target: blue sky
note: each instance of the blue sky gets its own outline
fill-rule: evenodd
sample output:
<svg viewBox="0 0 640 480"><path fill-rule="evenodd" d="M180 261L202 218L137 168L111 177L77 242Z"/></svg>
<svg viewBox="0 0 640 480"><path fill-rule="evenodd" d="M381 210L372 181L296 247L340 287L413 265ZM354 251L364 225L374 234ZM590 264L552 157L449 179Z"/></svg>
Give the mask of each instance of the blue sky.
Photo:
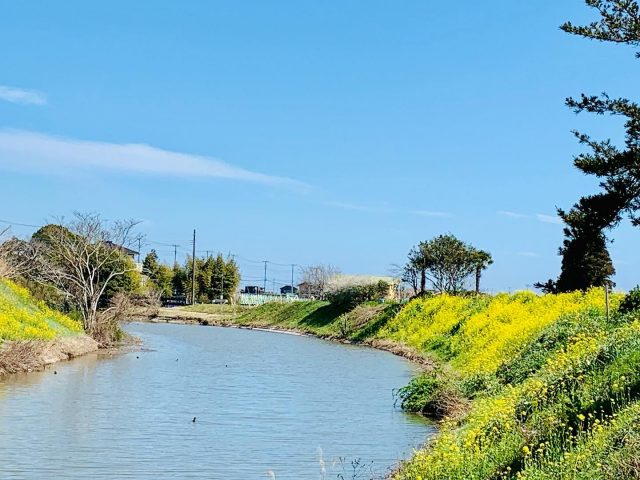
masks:
<svg viewBox="0 0 640 480"><path fill-rule="evenodd" d="M408 250L417 242L447 231L492 253L496 263L486 272L485 287L491 290L516 290L558 274L562 227L555 216L555 206L569 207L580 195L594 192L596 183L573 168L572 157L581 151L570 131L575 128L620 142L622 130L619 120L575 115L564 106L564 97L584 92L636 97L638 64L629 48L604 45L566 35L557 28L564 21L584 22L594 17L581 0L515 2L511 0L444 2L426 1L257 1L122 2L4 2L0 23L0 219L34 225L75 210L101 212L106 218L137 218L149 241L181 244L180 255L184 259L193 227L198 229L198 249L237 253L246 278L262 276L259 264L248 261L268 259L279 264L329 262L349 273L386 274L393 263L402 263ZM625 224L614 232L611 249L616 265L618 286L627 290L638 282L637 231ZM268 277L287 282L289 268L271 264ZM150 243L142 251L157 247L165 259L173 259L172 248ZM14 226L13 234L28 235L29 227Z"/></svg>

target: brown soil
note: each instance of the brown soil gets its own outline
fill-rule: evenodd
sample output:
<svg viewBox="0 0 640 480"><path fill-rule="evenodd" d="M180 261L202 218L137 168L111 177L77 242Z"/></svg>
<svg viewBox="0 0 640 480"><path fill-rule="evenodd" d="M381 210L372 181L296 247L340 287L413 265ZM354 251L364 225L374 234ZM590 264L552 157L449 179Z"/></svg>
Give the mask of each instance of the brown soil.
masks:
<svg viewBox="0 0 640 480"><path fill-rule="evenodd" d="M0 347L0 376L7 374L40 370L46 366L59 361L68 360L98 350L98 342L85 335L76 335L68 337L61 337L49 342L41 341L6 341Z"/></svg>

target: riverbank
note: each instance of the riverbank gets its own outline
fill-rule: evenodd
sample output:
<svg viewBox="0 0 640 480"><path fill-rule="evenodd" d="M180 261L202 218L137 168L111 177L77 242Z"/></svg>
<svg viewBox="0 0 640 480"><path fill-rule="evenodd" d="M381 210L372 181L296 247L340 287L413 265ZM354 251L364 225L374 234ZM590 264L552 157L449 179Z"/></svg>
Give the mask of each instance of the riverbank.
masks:
<svg viewBox="0 0 640 480"><path fill-rule="evenodd" d="M406 359L426 369L434 369L434 362L430 357L407 345L387 339L375 338L374 334L400 309L397 304L379 304L375 303L362 305L347 313L325 301L285 304L268 304L252 308L240 307L234 310L232 306L200 305L185 307L161 308L155 315L136 315L131 319L155 323L195 324L199 325L251 329L301 335L308 335L327 340L348 344L358 344L389 352Z"/></svg>
<svg viewBox="0 0 640 480"><path fill-rule="evenodd" d="M17 373L39 371L52 364L67 360L98 351L98 342L85 335L75 335L77 336L62 337L47 341L38 340L16 341L9 341L3 342L0 348L0 376Z"/></svg>
<svg viewBox="0 0 640 480"><path fill-rule="evenodd" d="M237 316L207 316L207 310L216 306L201 306L161 313L166 321L187 321L217 325L294 331L338 341L407 348L430 361L432 366L399 393L404 409L442 417L438 436L410 460L402 464L392 478L399 480L456 479L460 480L509 479L595 479L640 478L640 434L636 426L640 419L640 311L617 312L624 295L610 295L611 315L605 315L605 291L596 288L588 292L540 296L528 291L509 295L457 297L445 295L414 300L405 306L368 304L346 313L322 302L293 305L268 305L238 312Z"/></svg>
<svg viewBox="0 0 640 480"><path fill-rule="evenodd" d="M51 364L84 355L98 350L98 343L82 332L82 327L78 322L35 301L27 290L10 281L0 279L0 375L40 370Z"/></svg>

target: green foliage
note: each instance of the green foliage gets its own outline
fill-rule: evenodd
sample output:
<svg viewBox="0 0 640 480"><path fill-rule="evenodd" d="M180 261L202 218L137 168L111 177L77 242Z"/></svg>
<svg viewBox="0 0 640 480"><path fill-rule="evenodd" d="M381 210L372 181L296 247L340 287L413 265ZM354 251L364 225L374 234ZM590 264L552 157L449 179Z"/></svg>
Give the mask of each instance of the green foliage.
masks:
<svg viewBox="0 0 640 480"><path fill-rule="evenodd" d="M332 303L337 305L346 310L350 310L363 303L370 301L374 301L386 298L389 293L390 285L386 282L382 280L376 283L365 285L348 286L327 294L327 299Z"/></svg>
<svg viewBox="0 0 640 480"><path fill-rule="evenodd" d="M173 287L172 283L174 272L166 265L160 263L156 251L152 249L150 253L145 258L143 262L143 274L147 276L151 283L151 287L163 296L171 296L173 293Z"/></svg>
<svg viewBox="0 0 640 480"><path fill-rule="evenodd" d="M409 384L398 390L397 395L402 407L405 411L430 415L435 415L441 410L443 394L448 387L442 379L438 372L426 372L411 380Z"/></svg>
<svg viewBox="0 0 640 480"><path fill-rule="evenodd" d="M621 314L627 314L636 312L640 312L640 286L637 286L629 292L622 301L619 307L618 312Z"/></svg>
<svg viewBox="0 0 640 480"><path fill-rule="evenodd" d="M196 258L195 262L196 272L195 292L197 302L206 303L223 298L231 303L236 293L240 279L239 270L234 260L226 260L219 254L214 258ZM176 294L185 294L190 296L192 291L192 282L193 262L191 258L187 258L184 267L174 266L174 277L172 283Z"/></svg>
<svg viewBox="0 0 640 480"><path fill-rule="evenodd" d="M593 287L600 287L611 283L609 279L616 273L607 246L607 240L603 230L611 223L606 213L604 215L608 219L600 219L601 215L588 205L593 202L587 197L568 212L559 209L558 213L565 223L564 233L565 239L560 250L562 257L561 273L555 285L556 292L568 292L576 290L585 291Z"/></svg>
<svg viewBox="0 0 640 480"><path fill-rule="evenodd" d="M591 150L575 157L574 164L582 173L596 177L601 188L600 192L581 198L569 212L557 211L566 224L564 244L559 251L563 257L561 274L557 282L557 290L563 292L605 285L615 272L607 249L605 232L617 226L624 217L629 217L634 225L640 225L640 105L625 98L612 99L605 93L599 96L582 95L580 99L568 98L566 104L577 113L586 112L602 115L606 114L625 118L625 148L616 147L610 140L598 141L583 133L575 132L579 142ZM636 0L586 0L586 4L601 14L599 19L585 26L576 26L568 22L561 27L565 32L590 39L640 47L640 8ZM640 52L635 55L640 59Z"/></svg>
<svg viewBox="0 0 640 480"><path fill-rule="evenodd" d="M564 315L541 331L532 341L528 343L518 355L503 362L496 373L497 378L504 384L517 384L522 382L542 368L549 357L556 352L565 347L570 339L584 333L605 329L610 329L611 325L606 323L606 318L599 311L587 310L576 315Z"/></svg>
<svg viewBox="0 0 640 480"><path fill-rule="evenodd" d="M476 290L479 291L481 272L493 263L491 255L487 252L476 249L470 245L461 241L451 234L438 236L426 242L422 242L410 251L407 264L404 268L403 279L407 282L417 291L425 293L428 280L435 292L458 293L464 291L465 282L471 274L475 274L476 282Z"/></svg>
<svg viewBox="0 0 640 480"><path fill-rule="evenodd" d="M134 263L131 258L121 255L117 263L114 268L126 270L125 274L113 278L109 283L104 293L100 300L100 307L105 308L117 294L137 294L141 293L141 289L142 281L140 273L136 271ZM108 272L105 272L101 275L104 275Z"/></svg>

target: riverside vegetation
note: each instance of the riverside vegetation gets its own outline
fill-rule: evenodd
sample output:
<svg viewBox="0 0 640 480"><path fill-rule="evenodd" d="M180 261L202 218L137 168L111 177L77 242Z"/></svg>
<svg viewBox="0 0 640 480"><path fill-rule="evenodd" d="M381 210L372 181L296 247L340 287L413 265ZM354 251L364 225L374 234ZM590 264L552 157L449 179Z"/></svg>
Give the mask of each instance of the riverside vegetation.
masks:
<svg viewBox="0 0 640 480"><path fill-rule="evenodd" d="M606 316L604 290L595 288L585 292L539 295L529 292L511 294L454 296L446 294L415 299L404 306L369 302L346 311L328 302L303 302L291 304L270 304L240 311L230 322L238 325L296 330L332 338L386 345L402 345L431 360L431 367L398 392L398 400L404 408L439 418L441 422L440 434L394 473L395 480L458 479L605 479L640 478L640 433L636 428L640 413L640 291L610 295L611 316ZM213 310L217 306L199 307L200 311Z"/></svg>
<svg viewBox="0 0 640 480"><path fill-rule="evenodd" d="M9 280L0 279L0 375L41 369L48 364L94 351L98 348L98 343L84 334L82 323L48 307L44 302L35 300L28 290Z"/></svg>

